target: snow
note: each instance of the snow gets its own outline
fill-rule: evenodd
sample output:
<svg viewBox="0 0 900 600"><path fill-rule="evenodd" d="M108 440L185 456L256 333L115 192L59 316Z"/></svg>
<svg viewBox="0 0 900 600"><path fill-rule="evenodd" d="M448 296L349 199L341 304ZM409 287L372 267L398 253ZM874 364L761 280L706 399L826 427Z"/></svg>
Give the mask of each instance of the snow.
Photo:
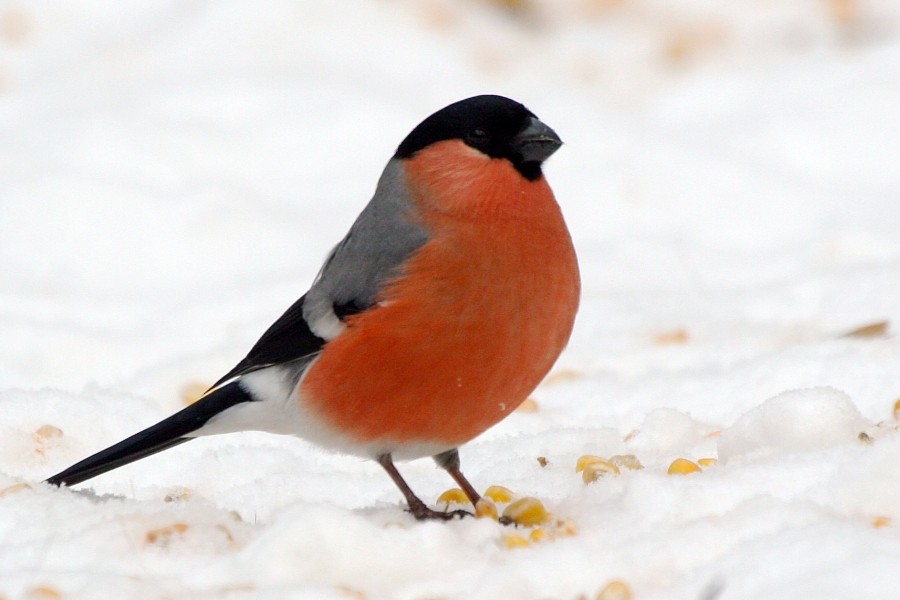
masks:
<svg viewBox="0 0 900 600"><path fill-rule="evenodd" d="M900 177L900 6L891 0L676 2L669 0L482 2L426 1L199 3L0 3L0 593L0 598L592 598L614 579L625 583L638 599L895 598L900 587L900 437L893 410L900 393L900 344L893 330L900 317ZM542 500L554 516L548 540L508 548L509 529L487 520L417 524L402 510L399 494L377 465L318 449L302 440L251 432L197 440L66 490L44 486L42 479L180 408L187 389L209 384L239 360L257 337L311 282L322 259L366 202L387 159L405 133L426 115L456 99L490 91L524 101L567 141L545 168L572 230L583 271L584 295L574 337L553 373L534 394L538 409L514 414L461 450L464 471L480 490L494 483ZM645 467L585 484L574 465L581 455L634 454ZM452 481L427 459L399 465L414 490L431 503ZM720 460L689 476L666 475L674 458Z"/></svg>
<svg viewBox="0 0 900 600"><path fill-rule="evenodd" d="M744 414L723 433L718 442L718 457L724 463L740 457L755 458L800 453L847 443L871 425L864 420L848 395L833 388L813 388L783 392Z"/></svg>

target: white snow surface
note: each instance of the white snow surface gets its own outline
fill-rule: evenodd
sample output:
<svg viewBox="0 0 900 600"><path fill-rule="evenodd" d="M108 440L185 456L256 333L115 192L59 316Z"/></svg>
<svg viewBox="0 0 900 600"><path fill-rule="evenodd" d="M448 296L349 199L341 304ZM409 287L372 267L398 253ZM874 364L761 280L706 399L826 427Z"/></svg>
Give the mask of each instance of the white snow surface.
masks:
<svg viewBox="0 0 900 600"><path fill-rule="evenodd" d="M900 593L900 442L894 408L900 388L900 87L900 5L893 0L679 2L667 0L489 2L438 0L207 2L19 2L0 4L0 598L594 599L614 579L626 584L636 599L889 599ZM464 472L481 490L494 483L542 500L554 517L544 541L508 548L510 529L489 520L417 523L405 512L398 492L376 464L324 451L294 437L242 432L197 440L65 490L40 483L44 478L179 409L185 386L209 384L239 360L262 331L307 288L324 257L368 199L385 162L412 125L451 101L480 93L502 93L524 102L566 140L544 169L570 224L584 276L583 300L573 339L551 376L534 393L538 411L517 413L461 449ZM634 454L645 467L584 484L574 465L581 455ZM453 483L430 460L399 465L413 488L430 504ZM673 459L721 458L698 474L667 475Z"/></svg>

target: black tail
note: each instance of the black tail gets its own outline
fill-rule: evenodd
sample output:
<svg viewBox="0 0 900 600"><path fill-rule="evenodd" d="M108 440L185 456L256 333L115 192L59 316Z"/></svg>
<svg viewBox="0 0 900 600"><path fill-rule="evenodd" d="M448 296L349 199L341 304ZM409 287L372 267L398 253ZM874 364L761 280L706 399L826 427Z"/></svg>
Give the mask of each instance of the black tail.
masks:
<svg viewBox="0 0 900 600"><path fill-rule="evenodd" d="M235 405L254 400L241 387L237 380L212 392L200 400L166 419L122 441L83 460L46 480L49 484L72 486L106 472L193 439L189 434L200 428L214 416Z"/></svg>

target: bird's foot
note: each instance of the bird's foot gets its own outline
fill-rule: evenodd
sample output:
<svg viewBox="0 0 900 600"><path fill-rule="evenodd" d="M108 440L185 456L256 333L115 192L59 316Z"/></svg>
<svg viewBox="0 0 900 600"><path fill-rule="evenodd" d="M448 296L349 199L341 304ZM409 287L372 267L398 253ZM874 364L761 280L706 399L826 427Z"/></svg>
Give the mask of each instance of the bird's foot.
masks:
<svg viewBox="0 0 900 600"><path fill-rule="evenodd" d="M429 508L423 503L410 503L408 510L417 520L440 520L447 521L458 518L473 517L473 513L464 510L442 511L437 511Z"/></svg>

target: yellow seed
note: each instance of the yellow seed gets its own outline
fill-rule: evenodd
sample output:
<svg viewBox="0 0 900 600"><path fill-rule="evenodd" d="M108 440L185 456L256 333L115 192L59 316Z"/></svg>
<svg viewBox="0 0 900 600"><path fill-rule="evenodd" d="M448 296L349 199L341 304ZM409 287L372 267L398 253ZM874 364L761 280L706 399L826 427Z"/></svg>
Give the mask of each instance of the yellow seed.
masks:
<svg viewBox="0 0 900 600"><path fill-rule="evenodd" d="M582 477L585 484L591 483L609 474L617 475L621 472L618 466L606 460L602 460L586 465L582 473Z"/></svg>
<svg viewBox="0 0 900 600"><path fill-rule="evenodd" d="M544 529L540 528L535 528L529 535L529 540L535 543L543 541L548 538L548 534Z"/></svg>
<svg viewBox="0 0 900 600"><path fill-rule="evenodd" d="M826 8L831 18L840 26L844 28L851 27L857 23L862 12L858 0L829 0L826 4Z"/></svg>
<svg viewBox="0 0 900 600"><path fill-rule="evenodd" d="M531 8L530 2L527 0L490 0L501 9L505 9L511 13L527 13Z"/></svg>
<svg viewBox="0 0 900 600"><path fill-rule="evenodd" d="M339 597L348 600L369 600L370 597L364 592L346 585L338 585L334 588L341 593ZM230 585L225 588L220 588L226 593L230 595L235 591L241 592L248 591L252 592L254 589L253 585L249 585L245 584L240 586Z"/></svg>
<svg viewBox="0 0 900 600"><path fill-rule="evenodd" d="M600 461L606 460L598 456L592 455L584 455L579 457L576 464L576 473L584 470L587 465Z"/></svg>
<svg viewBox="0 0 900 600"><path fill-rule="evenodd" d="M510 502L514 496L513 492L509 489L503 486L493 485L485 490L484 495L495 502L502 503Z"/></svg>
<svg viewBox="0 0 900 600"><path fill-rule="evenodd" d="M577 534L578 530L576 523L570 519L558 520L554 532L556 536L573 536Z"/></svg>
<svg viewBox="0 0 900 600"><path fill-rule="evenodd" d="M35 444L35 452L39 455L44 455L46 451L46 445L48 441L54 438L58 438L63 435L63 431L55 426L46 424L41 426L32 434L32 438Z"/></svg>
<svg viewBox="0 0 900 600"><path fill-rule="evenodd" d="M63 435L63 431L57 427L47 424L45 424L38 428L34 433L35 437L42 439L46 439L60 437Z"/></svg>
<svg viewBox="0 0 900 600"><path fill-rule="evenodd" d="M636 456L632 454L625 455L613 455L608 461L620 467L624 467L631 470L639 470L644 468L642 464Z"/></svg>
<svg viewBox="0 0 900 600"><path fill-rule="evenodd" d="M509 504L503 512L503 517L516 524L526 526L535 526L543 523L547 521L549 517L547 510L541 502L535 498L531 497L524 497Z"/></svg>
<svg viewBox="0 0 900 600"><path fill-rule="evenodd" d="M891 518L886 516L878 516L873 519L872 523L873 527L878 528L882 528L887 526L891 524Z"/></svg>
<svg viewBox="0 0 900 600"><path fill-rule="evenodd" d="M184 405L190 405L192 404L204 396L209 388L209 384L197 381L192 381L183 385L179 391L180 397Z"/></svg>
<svg viewBox="0 0 900 600"><path fill-rule="evenodd" d="M698 459L697 463L702 467L710 467L718 462L716 458L709 457L703 458Z"/></svg>
<svg viewBox="0 0 900 600"><path fill-rule="evenodd" d="M893 412L893 416L895 420L900 420L900 399L897 399L894 404Z"/></svg>
<svg viewBox="0 0 900 600"><path fill-rule="evenodd" d="M629 586L623 582L616 580L611 582L602 590L596 595L596 600L633 600L634 596Z"/></svg>
<svg viewBox="0 0 900 600"><path fill-rule="evenodd" d="M841 337L864 338L880 337L887 334L890 325L889 321L878 321L854 328L854 329L843 334Z"/></svg>
<svg viewBox="0 0 900 600"><path fill-rule="evenodd" d="M489 518L495 521L499 520L499 515L496 506L493 501L487 498L482 498L475 504L475 514L477 518Z"/></svg>
<svg viewBox="0 0 900 600"><path fill-rule="evenodd" d="M689 460L683 458L679 458L672 462L668 469L667 473L670 475L687 475L692 473L701 471L700 467L695 463Z"/></svg>
<svg viewBox="0 0 900 600"><path fill-rule="evenodd" d="M194 495L194 491L191 488L182 487L168 494L164 497L164 501L168 503L173 502L188 500Z"/></svg>
<svg viewBox="0 0 900 600"><path fill-rule="evenodd" d="M534 413L539 411L539 405L534 398L527 398L518 406L516 410L523 413Z"/></svg>
<svg viewBox="0 0 900 600"><path fill-rule="evenodd" d="M675 330L661 332L655 337L654 342L659 345L679 345L688 343L690 339L688 332L682 329L673 329Z"/></svg>
<svg viewBox="0 0 900 600"><path fill-rule="evenodd" d="M57 600L62 598L62 594L54 588L49 586L37 586L28 590L25 597L31 600Z"/></svg>
<svg viewBox="0 0 900 600"><path fill-rule="evenodd" d="M548 385L565 382L578 380L584 377L584 373L569 369L564 369L550 374L545 379L542 385Z"/></svg>
<svg viewBox="0 0 900 600"><path fill-rule="evenodd" d="M529 541L524 537L517 533L509 533L504 536L504 543L505 547L510 549L515 548L522 547L526 547L529 545Z"/></svg>
<svg viewBox="0 0 900 600"><path fill-rule="evenodd" d="M9 495L22 491L33 489L30 485L26 483L17 483L2 489L0 489L0 498Z"/></svg>
<svg viewBox="0 0 900 600"><path fill-rule="evenodd" d="M169 526L149 531L145 536L145 543L150 544L154 544L167 545L175 535L182 534L188 529L188 525L183 523L175 523Z"/></svg>
<svg viewBox="0 0 900 600"><path fill-rule="evenodd" d="M452 488L442 493L437 499L437 504L465 504L469 501L465 493L460 488Z"/></svg>

